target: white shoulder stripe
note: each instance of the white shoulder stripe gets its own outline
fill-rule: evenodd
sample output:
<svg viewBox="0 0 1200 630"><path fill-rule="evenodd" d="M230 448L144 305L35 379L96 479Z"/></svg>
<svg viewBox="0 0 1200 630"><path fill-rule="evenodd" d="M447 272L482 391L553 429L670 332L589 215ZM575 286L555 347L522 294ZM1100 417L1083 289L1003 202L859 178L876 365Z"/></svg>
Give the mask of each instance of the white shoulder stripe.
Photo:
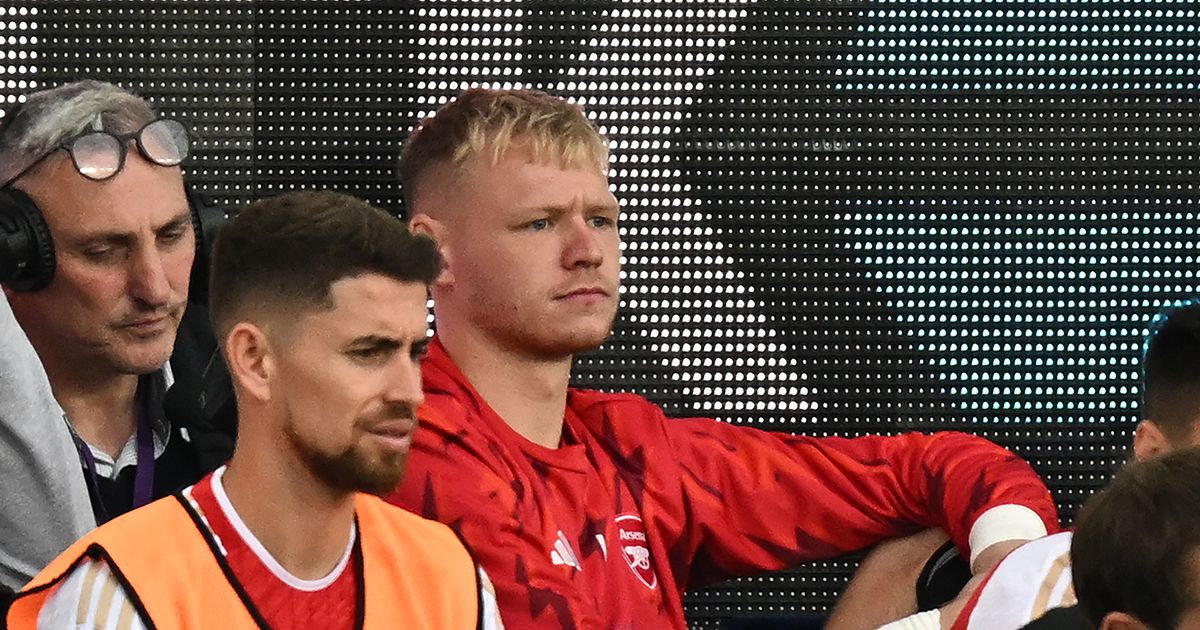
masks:
<svg viewBox="0 0 1200 630"><path fill-rule="evenodd" d="M54 590L39 613L38 620L38 630L147 630L143 621L137 613L125 590L105 562L87 559L77 566Z"/></svg>

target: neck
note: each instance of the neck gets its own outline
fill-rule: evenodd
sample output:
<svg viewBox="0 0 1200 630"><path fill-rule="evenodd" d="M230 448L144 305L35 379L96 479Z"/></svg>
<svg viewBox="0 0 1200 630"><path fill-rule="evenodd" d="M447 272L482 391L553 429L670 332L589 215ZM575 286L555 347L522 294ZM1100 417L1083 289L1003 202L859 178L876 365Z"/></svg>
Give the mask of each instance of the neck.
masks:
<svg viewBox="0 0 1200 630"><path fill-rule="evenodd" d="M225 491L240 518L276 561L294 576L306 580L315 580L327 576L338 564L350 539L354 515L355 493L331 489L308 472L308 467L279 445L279 436L267 436L263 440L253 431L239 430L236 450L223 476ZM241 416L242 426L269 426L259 418Z"/></svg>
<svg viewBox="0 0 1200 630"><path fill-rule="evenodd" d="M97 370L91 371L74 369L66 365L43 360L49 381L56 400L62 408L77 434L88 444L116 458L137 428L137 394L138 376Z"/></svg>
<svg viewBox="0 0 1200 630"><path fill-rule="evenodd" d="M448 326L439 329L439 338L454 362L487 403L512 429L525 438L546 448L557 448L561 443L572 360L572 355L546 358L505 349L503 345L484 338L473 328Z"/></svg>

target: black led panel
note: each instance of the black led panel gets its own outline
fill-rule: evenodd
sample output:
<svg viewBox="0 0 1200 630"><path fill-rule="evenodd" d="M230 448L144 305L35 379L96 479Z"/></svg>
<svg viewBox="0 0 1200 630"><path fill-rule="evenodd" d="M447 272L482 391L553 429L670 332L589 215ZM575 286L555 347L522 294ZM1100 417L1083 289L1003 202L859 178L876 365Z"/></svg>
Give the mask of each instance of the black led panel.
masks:
<svg viewBox="0 0 1200 630"><path fill-rule="evenodd" d="M126 84L194 122L204 150L188 170L192 179L239 199L295 188L333 187L400 213L400 190L392 171L401 139L414 123L469 85L538 87L584 103L613 143L612 183L624 206L624 295L616 332L606 347L577 359L577 384L645 393L675 415L703 415L771 430L847 435L951 428L976 433L1015 449L1043 473L1067 519L1123 458L1139 408L1138 365L1143 334L1154 311L1197 292L1196 226L1200 207L1200 9L1192 2L805 1L787 2L66 2L0 2L0 99L59 81L93 75ZM694 627L714 627L721 618L825 611L854 567L852 558L735 582L692 594L688 607Z"/></svg>

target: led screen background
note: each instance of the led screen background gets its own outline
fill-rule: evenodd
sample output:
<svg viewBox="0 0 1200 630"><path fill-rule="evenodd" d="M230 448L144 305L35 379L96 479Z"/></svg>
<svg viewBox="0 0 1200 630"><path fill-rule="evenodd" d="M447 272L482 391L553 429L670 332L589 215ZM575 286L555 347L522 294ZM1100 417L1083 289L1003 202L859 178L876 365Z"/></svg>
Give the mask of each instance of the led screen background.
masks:
<svg viewBox="0 0 1200 630"><path fill-rule="evenodd" d="M675 415L702 415L773 430L849 435L949 428L982 434L1018 451L1046 477L1067 519L1122 459L1138 410L1137 375L1142 336L1155 310L1196 292L1196 223L1200 202L1199 8L1192 2L807 1L781 2L0 2L0 98L9 103L29 88L90 76L118 82L154 99L163 111L187 119L199 140L188 180L232 203L293 188L333 187L400 212L400 191L392 172L400 141L412 124L470 84L545 88L583 103L613 142L612 183L624 207L624 294L617 329L609 344L577 361L579 385L642 392ZM853 562L841 560L701 591L689 599L691 620L703 628L722 616L822 610L833 600Z"/></svg>

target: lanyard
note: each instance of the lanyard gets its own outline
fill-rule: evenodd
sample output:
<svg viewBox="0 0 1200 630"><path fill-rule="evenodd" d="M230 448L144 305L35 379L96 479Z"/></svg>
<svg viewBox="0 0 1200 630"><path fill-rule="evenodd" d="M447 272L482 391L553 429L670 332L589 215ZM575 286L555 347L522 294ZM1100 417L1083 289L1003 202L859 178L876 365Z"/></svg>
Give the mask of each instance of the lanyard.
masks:
<svg viewBox="0 0 1200 630"><path fill-rule="evenodd" d="M156 461L154 455L154 448L153 431L151 426L150 415L144 403L140 407L137 443L137 455L132 508L137 508L152 502Z"/></svg>
<svg viewBox="0 0 1200 630"><path fill-rule="evenodd" d="M133 509L151 502L153 498L153 491L155 471L154 444L153 432L145 394L143 388L139 386L138 399L138 418L136 440L136 459L132 504ZM99 525L111 519L99 489L99 477L96 467L96 461L91 449L72 429L71 433L85 471L92 501L93 512Z"/></svg>

